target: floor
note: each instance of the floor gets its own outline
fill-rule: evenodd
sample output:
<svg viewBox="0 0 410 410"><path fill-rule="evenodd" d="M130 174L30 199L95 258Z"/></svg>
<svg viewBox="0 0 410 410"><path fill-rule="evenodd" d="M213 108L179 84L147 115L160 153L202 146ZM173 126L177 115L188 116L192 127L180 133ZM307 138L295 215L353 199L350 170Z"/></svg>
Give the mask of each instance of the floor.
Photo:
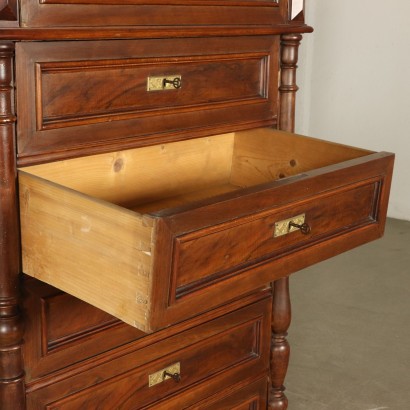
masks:
<svg viewBox="0 0 410 410"><path fill-rule="evenodd" d="M290 410L410 410L410 223L389 218L384 238L297 273L291 277L292 321L289 336L292 351L286 384Z"/></svg>

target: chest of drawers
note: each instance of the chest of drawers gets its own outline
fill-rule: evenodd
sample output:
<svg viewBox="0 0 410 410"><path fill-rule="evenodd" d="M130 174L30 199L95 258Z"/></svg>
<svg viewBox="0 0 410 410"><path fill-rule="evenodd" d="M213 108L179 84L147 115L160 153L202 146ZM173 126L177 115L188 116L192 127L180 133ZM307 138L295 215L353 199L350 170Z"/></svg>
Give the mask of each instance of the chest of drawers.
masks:
<svg viewBox="0 0 410 410"><path fill-rule="evenodd" d="M290 0L175 0L169 3L161 0L10 0L0 3L0 130L1 134L0 201L0 401L2 409L258 409L284 410L288 407L283 385L290 351L286 336L290 321L289 275L300 269L377 238L383 234L394 156L388 153L377 153L293 134L297 52L302 35L311 31Z"/></svg>

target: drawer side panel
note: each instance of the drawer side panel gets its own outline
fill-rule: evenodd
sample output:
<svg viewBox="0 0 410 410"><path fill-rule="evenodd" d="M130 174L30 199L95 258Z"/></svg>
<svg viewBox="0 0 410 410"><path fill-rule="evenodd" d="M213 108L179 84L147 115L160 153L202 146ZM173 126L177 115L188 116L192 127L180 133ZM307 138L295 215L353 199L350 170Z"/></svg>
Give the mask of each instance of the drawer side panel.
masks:
<svg viewBox="0 0 410 410"><path fill-rule="evenodd" d="M69 293L103 310L144 331L149 331L150 297L151 292L153 239L153 222L104 202L100 202L42 179L19 171L23 272ZM123 255L119 260L118 254Z"/></svg>

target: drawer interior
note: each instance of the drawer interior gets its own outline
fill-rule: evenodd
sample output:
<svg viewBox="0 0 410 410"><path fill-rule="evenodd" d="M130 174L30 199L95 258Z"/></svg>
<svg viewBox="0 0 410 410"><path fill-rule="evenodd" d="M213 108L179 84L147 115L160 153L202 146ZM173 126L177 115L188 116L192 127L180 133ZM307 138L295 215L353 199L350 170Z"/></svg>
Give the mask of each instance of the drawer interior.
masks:
<svg viewBox="0 0 410 410"><path fill-rule="evenodd" d="M262 128L257 130L245 131L183 141L61 161L23 168L30 173L93 197L104 200L139 213L150 213L164 209L183 205L229 192L289 177L322 167L367 155L369 151L275 130Z"/></svg>

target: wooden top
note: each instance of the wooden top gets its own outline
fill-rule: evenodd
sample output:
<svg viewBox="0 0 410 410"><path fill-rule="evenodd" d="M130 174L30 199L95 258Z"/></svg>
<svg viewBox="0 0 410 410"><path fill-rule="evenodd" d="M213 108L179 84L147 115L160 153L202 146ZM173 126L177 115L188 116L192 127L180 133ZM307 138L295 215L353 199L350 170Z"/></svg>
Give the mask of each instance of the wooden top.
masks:
<svg viewBox="0 0 410 410"><path fill-rule="evenodd" d="M80 40L93 39L122 39L213 36L269 35L287 33L304 33L311 32L312 28L304 24L304 11L294 15L292 8L292 0L146 0L6 0L0 3L0 40L53 40L76 39Z"/></svg>
<svg viewBox="0 0 410 410"><path fill-rule="evenodd" d="M209 37L225 35L229 36L258 35L272 35L290 33L309 33L313 31L312 27L303 24L301 25L285 25L252 27L248 26L218 26L214 27L200 26L187 26L182 28L168 27L158 27L150 26L141 28L141 27L102 28L100 27L91 29L87 28L54 28L50 29L38 28L2 28L0 31L0 40L78 40L101 39L132 39L155 38L163 38L176 37L180 38L189 37Z"/></svg>

